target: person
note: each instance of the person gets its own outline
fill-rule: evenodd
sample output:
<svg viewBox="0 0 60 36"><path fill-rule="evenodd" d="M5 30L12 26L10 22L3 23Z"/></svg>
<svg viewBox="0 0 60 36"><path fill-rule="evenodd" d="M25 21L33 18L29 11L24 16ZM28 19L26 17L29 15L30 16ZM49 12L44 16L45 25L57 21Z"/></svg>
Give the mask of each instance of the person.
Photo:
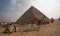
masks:
<svg viewBox="0 0 60 36"><path fill-rule="evenodd" d="M14 32L16 32L16 25L14 25Z"/></svg>
<svg viewBox="0 0 60 36"><path fill-rule="evenodd" d="M41 20L39 20L37 25L41 25Z"/></svg>

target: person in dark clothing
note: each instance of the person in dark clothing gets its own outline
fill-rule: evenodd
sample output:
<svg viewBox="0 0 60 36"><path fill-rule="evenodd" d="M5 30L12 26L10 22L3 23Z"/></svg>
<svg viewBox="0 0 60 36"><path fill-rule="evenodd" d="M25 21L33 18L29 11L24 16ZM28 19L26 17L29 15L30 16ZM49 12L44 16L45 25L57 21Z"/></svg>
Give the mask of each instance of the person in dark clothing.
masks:
<svg viewBox="0 0 60 36"><path fill-rule="evenodd" d="M16 26L14 24L14 32L16 32Z"/></svg>
<svg viewBox="0 0 60 36"><path fill-rule="evenodd" d="M41 25L41 20L39 20L37 25Z"/></svg>

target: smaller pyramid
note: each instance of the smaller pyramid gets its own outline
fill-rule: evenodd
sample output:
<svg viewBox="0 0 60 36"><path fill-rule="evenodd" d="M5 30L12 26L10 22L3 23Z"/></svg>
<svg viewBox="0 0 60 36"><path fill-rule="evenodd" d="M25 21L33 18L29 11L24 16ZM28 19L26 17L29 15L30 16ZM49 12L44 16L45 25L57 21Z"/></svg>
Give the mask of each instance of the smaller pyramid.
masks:
<svg viewBox="0 0 60 36"><path fill-rule="evenodd" d="M45 15L42 13L40 12L42 11L40 11L34 7L32 6L19 18L16 22L16 23L21 24L34 24L38 22L38 20L49 20L49 18Z"/></svg>

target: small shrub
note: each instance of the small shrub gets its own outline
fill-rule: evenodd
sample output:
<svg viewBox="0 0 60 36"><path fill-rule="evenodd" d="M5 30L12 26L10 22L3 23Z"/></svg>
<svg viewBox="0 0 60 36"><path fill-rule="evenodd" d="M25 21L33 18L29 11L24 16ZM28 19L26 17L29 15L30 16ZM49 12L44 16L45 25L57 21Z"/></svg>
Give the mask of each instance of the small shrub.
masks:
<svg viewBox="0 0 60 36"><path fill-rule="evenodd" d="M60 20L60 17L57 19Z"/></svg>
<svg viewBox="0 0 60 36"><path fill-rule="evenodd" d="M54 22L54 18L52 18L50 20L52 24Z"/></svg>

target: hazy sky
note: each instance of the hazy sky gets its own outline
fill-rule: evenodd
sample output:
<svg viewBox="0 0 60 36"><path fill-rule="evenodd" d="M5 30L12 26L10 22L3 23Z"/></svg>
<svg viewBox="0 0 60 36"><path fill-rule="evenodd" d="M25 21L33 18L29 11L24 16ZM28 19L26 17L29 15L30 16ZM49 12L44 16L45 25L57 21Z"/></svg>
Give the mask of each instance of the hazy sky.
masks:
<svg viewBox="0 0 60 36"><path fill-rule="evenodd" d="M0 0L0 22L4 22L2 21L9 22L14 22L15 21L27 10L31 5L35 7L48 17L50 18L54 17L52 18L56 18L60 17L60 0Z"/></svg>

